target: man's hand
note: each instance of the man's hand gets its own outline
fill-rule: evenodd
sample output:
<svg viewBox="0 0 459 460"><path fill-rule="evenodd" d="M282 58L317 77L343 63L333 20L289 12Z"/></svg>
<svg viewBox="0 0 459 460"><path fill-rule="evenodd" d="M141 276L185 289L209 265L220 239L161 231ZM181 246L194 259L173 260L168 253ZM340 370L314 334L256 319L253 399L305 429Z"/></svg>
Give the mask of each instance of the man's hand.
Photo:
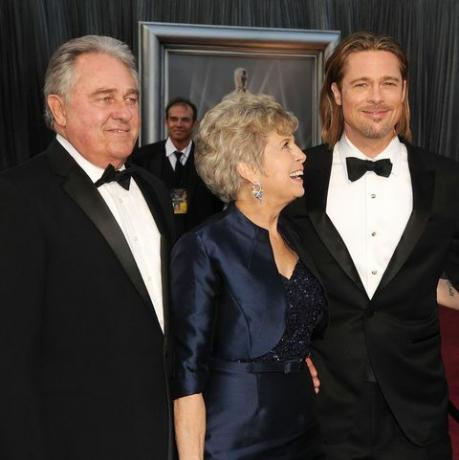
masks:
<svg viewBox="0 0 459 460"><path fill-rule="evenodd" d="M311 358L309 357L307 358L306 359L306 363L308 367L308 369L311 375L315 393L318 394L320 390L320 382L317 370Z"/></svg>
<svg viewBox="0 0 459 460"><path fill-rule="evenodd" d="M448 279L440 279L437 286L437 303L446 307L452 308L458 310L459 310L459 292Z"/></svg>

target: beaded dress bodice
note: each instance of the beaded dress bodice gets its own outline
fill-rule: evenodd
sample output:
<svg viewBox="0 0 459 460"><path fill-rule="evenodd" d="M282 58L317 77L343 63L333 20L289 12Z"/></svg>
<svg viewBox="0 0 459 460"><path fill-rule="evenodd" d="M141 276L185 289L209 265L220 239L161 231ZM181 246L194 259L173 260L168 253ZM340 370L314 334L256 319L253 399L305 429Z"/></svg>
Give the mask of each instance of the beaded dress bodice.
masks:
<svg viewBox="0 0 459 460"><path fill-rule="evenodd" d="M250 361L282 361L306 358L310 353L310 349L311 337L314 329L321 319L324 313L326 302L322 288L318 280L307 268L299 259L296 265L290 280L280 275L285 292L288 306L287 310L286 325L283 335L278 343L272 350L265 354Z"/></svg>

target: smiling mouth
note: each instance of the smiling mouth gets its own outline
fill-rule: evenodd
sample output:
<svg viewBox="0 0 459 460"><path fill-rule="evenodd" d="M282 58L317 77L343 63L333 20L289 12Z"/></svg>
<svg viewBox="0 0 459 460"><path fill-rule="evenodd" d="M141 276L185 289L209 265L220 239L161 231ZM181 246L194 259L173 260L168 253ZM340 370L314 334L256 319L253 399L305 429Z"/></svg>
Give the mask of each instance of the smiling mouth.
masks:
<svg viewBox="0 0 459 460"><path fill-rule="evenodd" d="M289 174L289 177L293 180L298 181L302 181L303 179L303 170L295 170Z"/></svg>
<svg viewBox="0 0 459 460"><path fill-rule="evenodd" d="M107 129L108 132L115 134L125 134L129 133L130 130L128 129L118 129L114 128L116 129Z"/></svg>
<svg viewBox="0 0 459 460"><path fill-rule="evenodd" d="M373 118L380 118L384 117L388 112L389 114L389 109L387 108L379 108L381 109L363 110L361 111L367 116Z"/></svg>

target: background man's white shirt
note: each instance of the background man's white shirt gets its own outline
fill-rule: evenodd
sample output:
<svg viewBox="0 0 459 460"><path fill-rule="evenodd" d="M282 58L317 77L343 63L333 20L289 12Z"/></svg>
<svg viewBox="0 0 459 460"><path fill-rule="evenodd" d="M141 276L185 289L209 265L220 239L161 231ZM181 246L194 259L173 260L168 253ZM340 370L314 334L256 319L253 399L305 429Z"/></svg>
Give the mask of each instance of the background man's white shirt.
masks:
<svg viewBox="0 0 459 460"><path fill-rule="evenodd" d="M176 162L177 161L176 156L174 153L178 150L173 143L169 136L166 141L165 146L166 155L173 169L175 170ZM182 150L181 149L182 155L180 161L182 165L185 165L191 152L192 144L191 139L187 146Z"/></svg>

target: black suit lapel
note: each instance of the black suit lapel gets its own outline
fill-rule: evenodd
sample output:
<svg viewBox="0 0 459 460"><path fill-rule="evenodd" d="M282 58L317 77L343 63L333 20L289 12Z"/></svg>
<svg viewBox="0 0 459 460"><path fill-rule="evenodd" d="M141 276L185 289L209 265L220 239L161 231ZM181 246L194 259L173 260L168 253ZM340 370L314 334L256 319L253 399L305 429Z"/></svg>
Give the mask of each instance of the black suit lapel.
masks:
<svg viewBox="0 0 459 460"><path fill-rule="evenodd" d="M146 304L154 311L154 309L141 275L134 258L122 231L105 202L90 179L65 150L56 140L49 152L49 157L50 164L56 173L64 177L63 188L66 192L84 212L97 228L113 251L115 255L123 267L128 277L139 293Z"/></svg>
<svg viewBox="0 0 459 460"><path fill-rule="evenodd" d="M307 198L307 210L309 218L317 233L331 254L342 269L353 282L360 286L365 293L365 290L353 261L346 246L339 233L326 213L326 208L332 161L332 152L325 149L320 156L320 160L313 167L305 169L305 186Z"/></svg>
<svg viewBox="0 0 459 460"><path fill-rule="evenodd" d="M434 185L435 181L434 172L423 164L420 155L416 155L416 151L411 146L407 146L408 152L408 159L412 185L413 195L413 210L400 240L389 263L378 287L377 291L385 287L394 277L406 261L418 241L424 230L428 219L431 213Z"/></svg>
<svg viewBox="0 0 459 460"><path fill-rule="evenodd" d="M134 168L133 176L145 199L161 235L160 244L161 269L164 318L164 331L166 335L169 326L168 322L169 314L168 310L169 300L168 278L169 274L168 260L169 248L171 247L170 230L167 225L166 221L159 198L154 192L154 187L148 179L148 173L141 168Z"/></svg>

